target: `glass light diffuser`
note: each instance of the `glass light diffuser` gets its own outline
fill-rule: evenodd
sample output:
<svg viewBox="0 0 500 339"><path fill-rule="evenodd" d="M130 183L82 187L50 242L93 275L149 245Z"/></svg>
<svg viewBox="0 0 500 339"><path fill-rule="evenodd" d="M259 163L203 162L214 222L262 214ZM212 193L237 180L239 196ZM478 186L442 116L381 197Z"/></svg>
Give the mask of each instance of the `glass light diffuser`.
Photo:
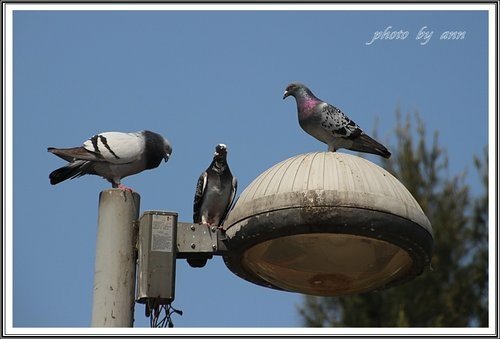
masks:
<svg viewBox="0 0 500 339"><path fill-rule="evenodd" d="M370 238L345 234L315 233L317 234L301 234L288 236L266 241L250 248L244 253L242 263L249 270L271 284L285 290L314 295L331 296L360 293L376 289L395 279L402 277L411 269L413 261L406 251L390 243Z"/></svg>

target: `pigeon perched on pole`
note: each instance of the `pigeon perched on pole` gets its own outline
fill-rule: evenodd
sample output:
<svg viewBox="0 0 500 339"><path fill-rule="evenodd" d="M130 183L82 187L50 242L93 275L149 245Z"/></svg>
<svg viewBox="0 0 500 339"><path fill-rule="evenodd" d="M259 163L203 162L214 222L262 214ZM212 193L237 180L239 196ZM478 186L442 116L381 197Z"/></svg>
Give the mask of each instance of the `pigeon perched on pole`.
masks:
<svg viewBox="0 0 500 339"><path fill-rule="evenodd" d="M121 179L125 177L158 167L163 159L166 163L172 152L172 147L168 140L156 133L145 130L131 133L117 132L106 132L95 135L83 143L81 147L67 148L57 148L49 147L48 151L69 162L66 166L57 169L49 174L50 184L55 185L66 180L89 174L98 175L108 180L114 188L131 191L131 189L121 184Z"/></svg>
<svg viewBox="0 0 500 339"><path fill-rule="evenodd" d="M296 82L288 85L284 93L283 100L289 96L295 97L297 105L299 123L303 130L317 139L328 145L328 150L334 152L340 148L350 149L349 150L374 154L381 156L385 158L389 158L391 154L384 146L363 132L358 125L344 114L340 109L317 98L308 87L300 83Z"/></svg>
<svg viewBox="0 0 500 339"><path fill-rule="evenodd" d="M220 227L229 211L236 194L237 188L237 180L231 173L227 160L227 147L223 144L217 145L213 160L209 167L201 174L197 183L193 207L193 222L207 225Z"/></svg>

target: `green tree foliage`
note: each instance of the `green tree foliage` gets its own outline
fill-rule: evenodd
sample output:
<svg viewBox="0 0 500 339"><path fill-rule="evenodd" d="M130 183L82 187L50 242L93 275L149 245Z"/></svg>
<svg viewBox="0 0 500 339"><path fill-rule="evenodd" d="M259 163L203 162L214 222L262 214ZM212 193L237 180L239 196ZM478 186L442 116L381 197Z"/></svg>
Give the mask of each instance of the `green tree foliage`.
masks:
<svg viewBox="0 0 500 339"><path fill-rule="evenodd" d="M381 291L342 297L318 297L306 296L303 305L298 308L305 326L384 327L433 327L488 326L488 297L487 293L488 261L488 161L486 147L482 159L476 157L474 163L482 179L484 194L480 197L473 200L465 181L465 172L451 177L448 168L448 158L444 149L439 146L437 132L433 133L432 143L427 142L425 125L419 116L415 114L416 128L412 128L412 118L408 114L404 123L398 111L396 131L397 145L391 158L383 163L384 167L398 178L414 196L428 217L433 227L435 243L431 267L415 280L402 285Z"/></svg>

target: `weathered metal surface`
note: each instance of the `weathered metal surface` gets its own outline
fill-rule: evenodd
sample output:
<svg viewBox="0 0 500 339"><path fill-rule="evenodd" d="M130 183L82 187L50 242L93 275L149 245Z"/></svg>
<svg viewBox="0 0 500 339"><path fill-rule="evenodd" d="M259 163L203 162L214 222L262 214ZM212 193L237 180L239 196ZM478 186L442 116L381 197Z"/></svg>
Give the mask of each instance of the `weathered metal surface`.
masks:
<svg viewBox="0 0 500 339"><path fill-rule="evenodd" d="M140 197L138 193L113 189L101 191L99 198L98 225L95 266L92 317L91 326L96 327L132 327L133 323L135 276L136 261L135 256L135 245L136 231L135 222L139 214Z"/></svg>

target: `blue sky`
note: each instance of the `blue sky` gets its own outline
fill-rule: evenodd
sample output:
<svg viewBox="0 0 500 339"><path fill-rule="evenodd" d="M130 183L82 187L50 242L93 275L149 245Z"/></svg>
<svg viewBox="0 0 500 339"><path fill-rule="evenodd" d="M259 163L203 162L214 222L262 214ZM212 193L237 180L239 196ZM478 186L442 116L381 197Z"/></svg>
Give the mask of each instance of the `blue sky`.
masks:
<svg viewBox="0 0 500 339"><path fill-rule="evenodd" d="M339 107L368 133L377 125L378 138L390 149L395 149L395 111L398 106L404 114L418 111L427 126L429 138L437 129L440 143L448 151L451 176L467 169L467 181L475 192L481 192L472 161L488 143L488 17L486 11L337 11L328 11L39 11L15 11L13 18L13 171L13 326L18 327L89 327L91 318L93 276L97 222L98 193L111 185L97 176L89 176L51 186L47 174L65 163L45 150L48 146L65 147L78 146L97 132L151 130L166 136L173 145L173 157L159 168L122 180L141 195L141 210L166 210L179 212L179 221L191 221L193 196L198 175L210 164L216 143L226 143L229 149L228 163L239 180L239 193L264 170L289 157L310 151L327 150L325 146L302 131L297 122L294 99L282 100L283 91L289 82L300 81L308 85L318 97ZM202 269L192 269L183 260L177 263L176 296L173 306L184 311L184 315L173 317L175 327L300 327L301 321L296 308L303 301L301 295L258 287L238 278L226 268L221 258L214 258ZM408 31L406 40L377 40L368 46L375 32L385 30L389 25L392 31ZM466 32L464 40L439 40L440 33L449 30ZM135 317L135 327L149 327L142 305L137 305ZM415 37L423 26L435 33L426 45ZM378 162L378 157L369 155L367 159Z"/></svg>

